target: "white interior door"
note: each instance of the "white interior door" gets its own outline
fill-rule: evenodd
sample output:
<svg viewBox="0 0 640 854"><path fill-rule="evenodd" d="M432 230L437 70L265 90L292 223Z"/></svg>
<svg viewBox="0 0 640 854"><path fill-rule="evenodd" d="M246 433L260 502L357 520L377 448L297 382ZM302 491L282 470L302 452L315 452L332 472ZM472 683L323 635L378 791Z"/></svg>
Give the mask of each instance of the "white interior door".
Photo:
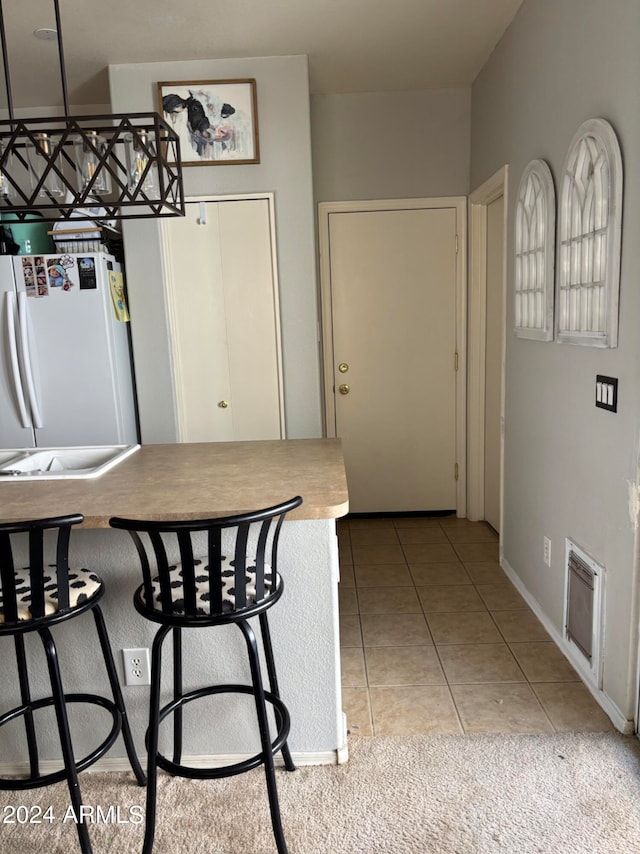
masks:
<svg viewBox="0 0 640 854"><path fill-rule="evenodd" d="M485 345L486 361L485 390L484 515L486 520L496 531L500 532L501 446L501 420L503 301L504 197L500 196L487 206L487 280L486 303L486 341Z"/></svg>
<svg viewBox="0 0 640 854"><path fill-rule="evenodd" d="M456 207L414 209L374 210L330 213L328 230L333 354L331 377L334 391L335 433L342 439L352 512L456 510L456 223Z"/></svg>
<svg viewBox="0 0 640 854"><path fill-rule="evenodd" d="M164 221L169 308L170 312L178 420L181 440L190 442L271 439L283 438L284 434L278 300L270 204L268 199L238 199L224 201L188 202L186 217Z"/></svg>

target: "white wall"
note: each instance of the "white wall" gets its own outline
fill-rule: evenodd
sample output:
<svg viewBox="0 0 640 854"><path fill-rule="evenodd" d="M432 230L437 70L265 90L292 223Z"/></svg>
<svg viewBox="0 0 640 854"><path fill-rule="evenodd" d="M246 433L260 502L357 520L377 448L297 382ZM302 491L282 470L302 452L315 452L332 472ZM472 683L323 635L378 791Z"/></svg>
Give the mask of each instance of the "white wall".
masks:
<svg viewBox="0 0 640 854"><path fill-rule="evenodd" d="M469 189L470 88L419 91L317 95L311 97L311 112L315 200L320 201L429 197L465 195Z"/></svg>
<svg viewBox="0 0 640 854"><path fill-rule="evenodd" d="M636 589L636 506L633 501L638 477L638 427L640 423L640 290L638 286L640 215L640 112L638 108L640 5L636 0L527 0L477 79L472 89L471 189L476 188L506 162L510 165L510 211L524 166L533 158L546 158L558 187L565 153L576 128L589 117L606 117L619 135L625 165L619 348L606 350L516 339L513 333L513 234L509 230L506 366L504 522L503 534L504 556L558 632L562 631L564 587L564 538L571 537L606 568L606 600L604 690L626 719L633 716L636 700L637 594ZM616 415L594 407L595 374L619 377L619 410ZM552 568L543 564L543 538L546 534L552 541Z"/></svg>
<svg viewBox="0 0 640 854"><path fill-rule="evenodd" d="M261 164L189 167L183 170L186 195L271 191L275 193L284 376L286 427L289 438L316 437L322 435L317 301L307 59L303 56L290 56L198 61L153 63L109 66L111 102L113 112L140 112L156 110L158 81L195 81L254 77L257 82L258 112ZM148 443L176 441L176 432L166 308L164 304L158 221L127 222L124 227L125 247L134 350L143 440Z"/></svg>
<svg viewBox="0 0 640 854"><path fill-rule="evenodd" d="M290 56L110 66L111 105L114 112L156 110L156 83L163 80L195 80L253 77L257 80L261 164L248 166L190 167L183 170L186 195L275 191L282 328L286 423L289 438L321 436L322 432L314 214L315 202L328 199L389 198L462 195L469 189L470 89L453 89L413 92L313 96L310 122L307 64L306 56ZM177 438L166 307L164 303L158 222L149 220L125 223L125 249L141 422L144 442L172 442ZM312 145L315 192L312 184Z"/></svg>

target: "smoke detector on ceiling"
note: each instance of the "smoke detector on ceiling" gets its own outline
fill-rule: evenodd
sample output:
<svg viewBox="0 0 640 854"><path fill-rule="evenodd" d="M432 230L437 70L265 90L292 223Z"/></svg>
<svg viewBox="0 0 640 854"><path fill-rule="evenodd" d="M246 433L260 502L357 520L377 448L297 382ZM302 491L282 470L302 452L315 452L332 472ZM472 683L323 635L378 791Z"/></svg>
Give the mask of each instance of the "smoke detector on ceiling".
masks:
<svg viewBox="0 0 640 854"><path fill-rule="evenodd" d="M56 29L52 28L39 28L34 31L34 37L42 40L53 41L57 40L58 33Z"/></svg>

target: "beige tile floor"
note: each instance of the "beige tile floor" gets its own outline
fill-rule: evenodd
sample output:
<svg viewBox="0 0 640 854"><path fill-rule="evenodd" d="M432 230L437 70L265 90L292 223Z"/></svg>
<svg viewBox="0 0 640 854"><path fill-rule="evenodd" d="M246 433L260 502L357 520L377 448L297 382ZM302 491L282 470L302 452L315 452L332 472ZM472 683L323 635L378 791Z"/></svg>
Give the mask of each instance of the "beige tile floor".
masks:
<svg viewBox="0 0 640 854"><path fill-rule="evenodd" d="M613 726L498 564L498 537L488 525L450 517L397 517L389 518L348 518L338 522L341 567L340 608L343 702L350 732L366 735L429 733L527 733L612 730Z"/></svg>

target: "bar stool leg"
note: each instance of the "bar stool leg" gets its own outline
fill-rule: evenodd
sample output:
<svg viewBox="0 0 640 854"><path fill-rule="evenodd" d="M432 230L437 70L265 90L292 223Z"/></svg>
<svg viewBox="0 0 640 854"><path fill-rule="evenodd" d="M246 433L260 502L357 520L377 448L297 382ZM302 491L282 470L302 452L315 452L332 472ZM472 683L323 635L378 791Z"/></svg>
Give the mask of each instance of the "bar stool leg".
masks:
<svg viewBox="0 0 640 854"><path fill-rule="evenodd" d="M29 706L31 701L25 652L24 635L17 633L14 637L21 698L23 706ZM32 711L30 707L25 713L25 725L30 767L30 775L33 780L39 777L39 761L36 735Z"/></svg>
<svg viewBox="0 0 640 854"><path fill-rule="evenodd" d="M282 826L277 790L273 757L267 714L265 697L261 674L257 642L252 628L246 620L241 620L237 623L245 638L251 671L260 735L273 830L277 848L279 854L288 854Z"/></svg>
<svg viewBox="0 0 640 854"><path fill-rule="evenodd" d="M180 627L173 627L173 675L174 701L182 697L182 687L183 683L182 676L182 631ZM174 721L173 762L180 765L182 756L182 739L183 727L182 729L183 715L182 707L180 704L175 710L173 714Z"/></svg>
<svg viewBox="0 0 640 854"><path fill-rule="evenodd" d="M103 615L100 606L96 605L92 610L110 684L115 704L120 711L122 724L121 730L127 754L133 771L139 785L144 786L146 782L146 778L139 762L131 732L125 705L116 670L107 630Z"/></svg>
<svg viewBox="0 0 640 854"><path fill-rule="evenodd" d="M267 615L264 611L259 616L269 682L271 692L280 700L280 696L276 673L275 664ZM295 771L296 767L292 759L287 740L282 747L281 751L287 771Z"/></svg>
<svg viewBox="0 0 640 854"><path fill-rule="evenodd" d="M86 824L81 819L81 809L82 801L73 751L62 683L60 673L56 648L50 631L46 628L39 628L38 632L42 641L47 661L63 757L72 807L78 820L76 825L81 851L85 854L93 854Z"/></svg>
<svg viewBox="0 0 640 854"><path fill-rule="evenodd" d="M145 835L143 846L143 854L151 854L153 846L155 831L157 784L157 762L161 677L162 653L162 644L171 627L167 625L161 627L156 633L152 647L151 678L149 709L149 727L147 731L147 750L148 754Z"/></svg>

